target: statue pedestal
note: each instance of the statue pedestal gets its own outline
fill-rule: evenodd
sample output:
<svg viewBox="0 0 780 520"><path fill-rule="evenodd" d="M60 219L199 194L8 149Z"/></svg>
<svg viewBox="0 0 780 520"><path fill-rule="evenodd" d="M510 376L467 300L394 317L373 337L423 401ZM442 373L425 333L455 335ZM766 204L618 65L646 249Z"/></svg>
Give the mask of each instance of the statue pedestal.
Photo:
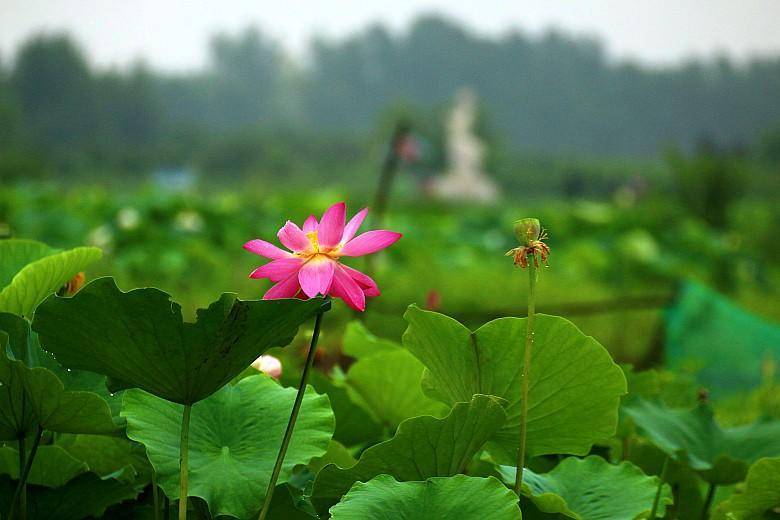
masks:
<svg viewBox="0 0 780 520"><path fill-rule="evenodd" d="M495 201L498 195L498 191L494 183L484 176L465 175L456 173L448 173L450 174L434 179L431 185L431 191L436 197L452 200L470 200L480 202L491 202Z"/></svg>

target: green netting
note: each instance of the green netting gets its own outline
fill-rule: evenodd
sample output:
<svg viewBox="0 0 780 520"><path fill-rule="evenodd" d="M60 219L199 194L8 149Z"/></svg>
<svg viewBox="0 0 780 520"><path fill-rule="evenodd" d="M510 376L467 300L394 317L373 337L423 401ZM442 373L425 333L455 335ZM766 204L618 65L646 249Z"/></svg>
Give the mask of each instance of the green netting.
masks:
<svg viewBox="0 0 780 520"><path fill-rule="evenodd" d="M762 365L768 360L780 361L780 326L769 322L738 307L727 298L708 288L693 282L685 282L676 302L666 310L666 357L669 368L695 372L699 382L716 395L724 395L754 388L762 382Z"/></svg>

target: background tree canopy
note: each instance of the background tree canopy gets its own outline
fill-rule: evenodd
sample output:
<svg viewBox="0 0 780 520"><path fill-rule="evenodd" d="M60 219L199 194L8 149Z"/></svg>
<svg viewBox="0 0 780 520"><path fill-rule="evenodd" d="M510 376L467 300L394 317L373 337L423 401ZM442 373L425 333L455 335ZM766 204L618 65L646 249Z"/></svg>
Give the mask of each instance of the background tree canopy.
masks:
<svg viewBox="0 0 780 520"><path fill-rule="evenodd" d="M334 148L333 135L341 136L336 153L343 157L357 152L346 143L363 138L375 126L382 112L393 106L445 107L459 87L470 86L477 92L491 126L514 150L555 154L570 153L592 156L651 156L670 144L688 150L704 135L719 145L741 146L751 142L780 120L780 58L756 59L738 65L724 58L654 69L610 59L598 41L552 31L535 38L514 30L499 37L480 36L442 17L419 17L405 32L393 33L378 24L337 42L319 38L311 43L309 59L294 61L278 45L251 27L237 34L218 34L211 40L209 65L202 70L176 74L150 70L142 62L128 70L96 70L68 35L44 35L28 40L0 70L0 145L5 145L0 165L22 161L26 171L39 162L59 171L92 165L131 171L189 163L238 172L251 168L258 145L272 170L274 157L287 156L291 146L300 157ZM260 146L256 135L266 135ZM251 129L253 138L242 139Z"/></svg>

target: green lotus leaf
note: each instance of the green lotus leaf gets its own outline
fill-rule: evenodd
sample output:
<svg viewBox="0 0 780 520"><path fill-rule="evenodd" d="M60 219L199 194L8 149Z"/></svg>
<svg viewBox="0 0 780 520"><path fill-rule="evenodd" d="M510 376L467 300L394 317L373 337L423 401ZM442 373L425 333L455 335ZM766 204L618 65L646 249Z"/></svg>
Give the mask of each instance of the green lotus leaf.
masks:
<svg viewBox="0 0 780 520"><path fill-rule="evenodd" d="M552 514L556 513L579 520L633 520L641 515L648 516L659 484L658 477L645 475L638 467L628 462L614 465L597 456L590 456L583 459L569 457L560 462L551 472L539 474L525 468L523 475L523 494L528 497L540 511ZM668 485L664 485L658 512L659 516L663 517L666 505L673 503L671 491ZM516 468L508 466L500 466L499 470L502 480L509 485L514 485Z"/></svg>
<svg viewBox="0 0 780 520"><path fill-rule="evenodd" d="M57 250L41 242L23 239L8 239L0 242L0 287L5 287L10 284L14 277L20 271L27 265L35 261L58 252Z"/></svg>
<svg viewBox="0 0 780 520"><path fill-rule="evenodd" d="M764 421L732 428L721 428L714 419L712 408L707 404L700 404L691 410L671 408L662 403L636 398L623 405L623 412L634 421L641 433L669 456L697 471L703 479L713 484L730 484L744 480L749 465L761 458L780 455L780 421Z"/></svg>
<svg viewBox="0 0 780 520"><path fill-rule="evenodd" d="M660 475L666 462L667 467L665 481L674 491L675 503L666 507L668 518L695 518L701 515L704 500L707 490L698 474L687 465L671 459L661 450L645 438L636 435L631 438L630 446L627 451L628 461L640 468L646 475Z"/></svg>
<svg viewBox="0 0 780 520"><path fill-rule="evenodd" d="M408 351L400 347L391 351L383 351L361 358L350 367L346 377L346 383L352 394L354 399L366 403L367 409L372 411L379 422L394 431L402 421L408 418L423 415L429 415L440 417L447 413L448 407L430 398L423 393L420 384L424 369L423 364Z"/></svg>
<svg viewBox="0 0 780 520"><path fill-rule="evenodd" d="M272 499L271 504L267 518L269 520L318 520L317 516L306 511L298 507L298 503L300 499L293 494L290 486L286 484L276 487Z"/></svg>
<svg viewBox="0 0 780 520"><path fill-rule="evenodd" d="M9 356L24 361L29 367L40 366L38 357L41 350L30 331L30 323L25 319L14 314L4 312L0 312L0 331L5 332Z"/></svg>
<svg viewBox="0 0 780 520"><path fill-rule="evenodd" d="M259 512L288 420L296 393L295 389L282 387L266 375L254 375L242 379L234 385L228 385L193 406L189 434L189 495L203 498L208 504L211 514L248 518ZM133 389L125 393L122 415L127 418L127 436L145 445L148 457L157 474L158 483L172 500L179 497L179 455L181 422L184 406L161 399L141 390ZM335 425L327 396L318 395L310 387L306 392L279 480L280 485L288 480L295 465L308 463L312 458L322 456L327 450Z"/></svg>
<svg viewBox="0 0 780 520"><path fill-rule="evenodd" d="M60 447L51 445L43 445L38 448L36 456L33 460L30 473L27 480L28 484L50 487L60 487L77 476L88 471L89 467L83 462L73 457ZM14 480L19 480L19 451L8 446L0 448L0 475L7 475Z"/></svg>
<svg viewBox="0 0 780 520"><path fill-rule="evenodd" d="M106 385L106 377L97 373L80 370L64 369L56 360L52 354L42 349L38 343L36 335L31 333L30 324L26 319L10 313L0 313L0 331L6 333L10 339L9 348L14 358L25 362L28 367L42 367L47 369L57 376L66 390L77 390L93 392L98 395L108 403L114 416L118 417L121 406L121 392L114 394L108 392Z"/></svg>
<svg viewBox="0 0 780 520"><path fill-rule="evenodd" d="M593 338L585 335L570 322L560 317L537 315L530 373L527 432L528 454L532 456L557 453L585 455L593 444L614 434L617 426L620 397L626 392L626 381L622 371L612 360L608 352ZM452 318L411 306L404 315L409 325L403 337L404 344L426 367L422 385L428 395L448 404L470 400L473 394L495 395L506 400L507 421L488 444L488 450L499 463L514 464L519 443L521 400L521 378L524 356L526 319L502 318L489 322L473 332Z"/></svg>
<svg viewBox="0 0 780 520"><path fill-rule="evenodd" d="M150 287L122 293L111 278L101 278L90 283L71 298L52 296L38 307L33 326L44 349L53 353L63 366L108 375L110 391L136 387L163 398L181 404L192 404L210 395L227 383L268 348L289 344L302 323L329 308L330 303L320 298L305 301L296 299L243 301L231 294L225 294L206 309L197 310L197 323L184 323L179 305L171 301L166 293Z"/></svg>
<svg viewBox="0 0 780 520"><path fill-rule="evenodd" d="M393 341L377 337L369 331L361 321L353 321L348 324L344 333L342 350L344 354L359 359L382 352L390 352L400 349L401 345Z"/></svg>
<svg viewBox="0 0 780 520"><path fill-rule="evenodd" d="M460 520L519 520L521 516L516 495L493 477L483 478L460 475L449 477L434 477L422 482L398 482L389 475L381 475L365 483L357 482L340 502L330 509L331 519L336 520L424 520L456 518Z"/></svg>
<svg viewBox="0 0 780 520"><path fill-rule="evenodd" d="M347 446L353 446L374 441L382 436L382 427L364 402L359 400L359 396L345 386L343 381L335 381L318 371L312 371L309 380L311 385L320 393L324 393L328 395L336 420L336 430L333 438Z"/></svg>
<svg viewBox="0 0 780 520"><path fill-rule="evenodd" d="M121 407L123 391L109 392L107 385L107 376L93 372L82 370L66 369L62 367L50 353L40 350L39 360L40 366L49 370L56 375L63 385L66 390L74 390L90 392L98 395L107 403L116 421L119 417Z"/></svg>
<svg viewBox="0 0 780 520"><path fill-rule="evenodd" d="M40 348L36 340L31 348L38 350L35 366L40 366L49 370L59 378L66 390L75 390L91 392L98 395L107 402L113 416L117 421L121 408L123 391L109 392L108 387L108 378L104 375L89 371L62 367L52 354Z"/></svg>
<svg viewBox="0 0 780 520"><path fill-rule="evenodd" d="M392 439L368 448L361 456L357 464L347 469L342 469L332 464L322 469L316 478L312 494L312 501L318 511L323 512L338 501L356 481L367 481L380 474L388 474L402 481L424 480L429 477L448 476L460 473L484 444L502 425L506 417L500 400L492 396L476 395L467 403L458 403L444 419L427 416L415 417L402 422Z"/></svg>
<svg viewBox="0 0 780 520"><path fill-rule="evenodd" d="M644 398L653 398L660 395L662 386L660 374L655 370L651 369L642 371L635 371L632 365L621 365L627 381L627 386L628 392L624 397L624 401L637 396Z"/></svg>
<svg viewBox="0 0 780 520"><path fill-rule="evenodd" d="M348 324L343 341L343 352L358 359L351 365L344 381L344 387L348 389L351 400L374 416L374 420L393 432L404 419L422 415L442 416L448 412L448 408L424 395L420 386L420 381L424 367L419 361L399 344L390 340L379 338L370 333L362 323L355 321Z"/></svg>
<svg viewBox="0 0 780 520"><path fill-rule="evenodd" d="M123 437L89 435L81 434L62 434L57 437L55 446L59 447L67 452L71 456L87 465L90 471L104 478L113 475L122 470L131 467L135 475L136 482L147 483L151 481L152 471L143 446Z"/></svg>
<svg viewBox="0 0 780 520"><path fill-rule="evenodd" d="M308 466L311 471L316 474L325 467L331 464L341 467L351 467L358 462L349 450L337 441L331 440L327 451L323 456L312 459Z"/></svg>
<svg viewBox="0 0 780 520"><path fill-rule="evenodd" d="M27 487L27 520L80 520L86 518L100 518L109 506L137 498L140 492L134 485L122 479L111 478L103 479L92 473L84 473L58 488L50 488L31 485ZM8 511L16 484L7 477L0 477L0 510Z"/></svg>
<svg viewBox="0 0 780 520"><path fill-rule="evenodd" d="M101 258L101 250L94 247L79 247L65 251L58 251L38 242L16 239L0 240L0 311L27 317L31 317L37 305L48 296L56 292L68 281L90 264Z"/></svg>
<svg viewBox="0 0 780 520"><path fill-rule="evenodd" d="M765 514L780 507L780 458L762 458L749 468L743 489L739 490L731 495L728 499L718 505L713 515L714 520L747 520L771 518Z"/></svg>
<svg viewBox="0 0 780 520"><path fill-rule="evenodd" d="M90 392L65 390L60 380L50 371L41 367L29 368L20 361L9 359L5 353L5 346L8 336L0 330L0 347L4 350L0 354L0 440L14 440L36 433L39 428L56 432L71 433L113 434L122 429L114 421L107 403L97 395Z"/></svg>

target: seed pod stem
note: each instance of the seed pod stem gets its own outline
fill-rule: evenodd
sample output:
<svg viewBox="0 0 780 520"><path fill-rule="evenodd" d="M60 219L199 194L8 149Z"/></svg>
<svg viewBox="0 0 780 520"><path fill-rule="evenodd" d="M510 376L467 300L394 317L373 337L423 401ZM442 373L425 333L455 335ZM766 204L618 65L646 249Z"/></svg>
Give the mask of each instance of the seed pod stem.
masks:
<svg viewBox="0 0 780 520"><path fill-rule="evenodd" d="M521 384L522 384L521 395L521 414L520 439L517 457L517 469L514 489L519 498L521 492L525 459L526 445L529 384L531 357L534 341L535 302L536 282L537 275L535 261L528 262L529 283L528 304L528 313L526 327L524 355Z"/></svg>

